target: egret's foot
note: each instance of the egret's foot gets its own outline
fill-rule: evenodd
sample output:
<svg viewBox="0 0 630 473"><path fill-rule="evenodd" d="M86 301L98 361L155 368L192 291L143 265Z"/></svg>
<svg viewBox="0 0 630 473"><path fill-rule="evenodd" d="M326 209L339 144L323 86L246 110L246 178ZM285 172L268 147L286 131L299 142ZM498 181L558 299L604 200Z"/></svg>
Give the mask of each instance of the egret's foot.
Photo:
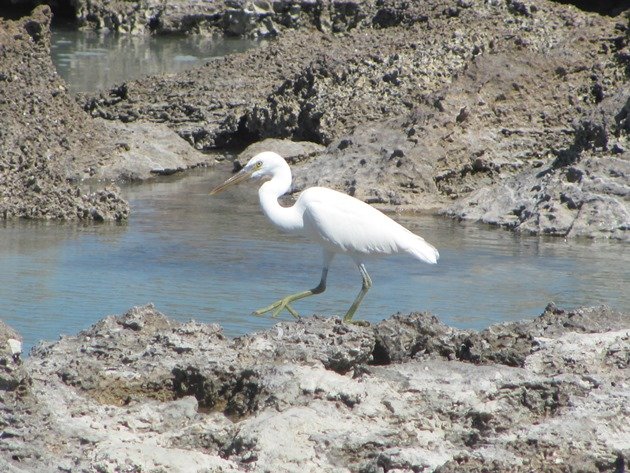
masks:
<svg viewBox="0 0 630 473"><path fill-rule="evenodd" d="M293 316L298 320L301 316L288 304L293 300L289 297L286 297L264 308L257 310L253 312L254 315L259 316L272 311L271 317L276 318L284 308Z"/></svg>
<svg viewBox="0 0 630 473"><path fill-rule="evenodd" d="M346 314L347 315L343 317L343 322L349 324L365 327L367 327L371 325L369 321L363 320L356 320Z"/></svg>
<svg viewBox="0 0 630 473"><path fill-rule="evenodd" d="M352 320L354 319L346 320L344 318L344 322L350 324L359 326L364 327L368 327L371 325L370 322L369 322L365 320Z"/></svg>

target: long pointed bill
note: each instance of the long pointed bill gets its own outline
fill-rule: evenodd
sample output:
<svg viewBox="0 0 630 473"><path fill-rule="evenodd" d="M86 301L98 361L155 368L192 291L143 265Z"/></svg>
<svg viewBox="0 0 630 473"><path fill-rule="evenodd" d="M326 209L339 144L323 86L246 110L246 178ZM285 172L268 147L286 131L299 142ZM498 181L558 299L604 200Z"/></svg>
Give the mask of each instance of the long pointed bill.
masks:
<svg viewBox="0 0 630 473"><path fill-rule="evenodd" d="M243 169L227 180L210 191L209 195L214 195L224 191L228 188L238 184L250 178L254 170L247 170Z"/></svg>

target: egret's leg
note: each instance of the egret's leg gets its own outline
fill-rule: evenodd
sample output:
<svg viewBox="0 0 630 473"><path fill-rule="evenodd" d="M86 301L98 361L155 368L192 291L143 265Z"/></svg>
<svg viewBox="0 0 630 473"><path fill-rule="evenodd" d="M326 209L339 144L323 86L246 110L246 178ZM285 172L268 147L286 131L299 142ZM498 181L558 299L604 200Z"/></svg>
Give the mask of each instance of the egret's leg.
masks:
<svg viewBox="0 0 630 473"><path fill-rule="evenodd" d="M372 287L372 282L370 277L363 263L360 263L358 266L362 276L362 287L355 300L349 309L344 317L344 322L351 322L354 315L363 298L368 291Z"/></svg>
<svg viewBox="0 0 630 473"><path fill-rule="evenodd" d="M277 317L282 310L285 309L296 318L300 317L299 315L289 304L295 301L312 295L319 294L325 291L329 264L332 259L333 254L326 252L324 254L324 263L321 278L319 283L315 288L290 295L283 298L266 307L253 312L254 315L261 315L268 312L272 312L271 317Z"/></svg>

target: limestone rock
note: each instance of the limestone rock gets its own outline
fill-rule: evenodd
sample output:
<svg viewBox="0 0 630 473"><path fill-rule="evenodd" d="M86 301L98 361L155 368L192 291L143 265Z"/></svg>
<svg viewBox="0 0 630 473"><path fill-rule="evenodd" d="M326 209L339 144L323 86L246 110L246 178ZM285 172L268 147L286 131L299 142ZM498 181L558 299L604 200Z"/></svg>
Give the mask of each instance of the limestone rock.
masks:
<svg viewBox="0 0 630 473"><path fill-rule="evenodd" d="M628 465L630 432L628 425L630 316L604 307L583 308L569 311L550 305L540 317L528 321L494 325L481 332L459 330L443 325L431 314L398 315L375 326L346 325L336 318L313 317L279 324L269 330L229 340L217 325L173 322L150 305L105 318L84 332L36 347L21 368L29 381L18 391L0 391L4 401L0 416L0 465L7 471L103 470L234 471L293 471L306 468L315 471L463 471L550 470L622 470Z"/></svg>

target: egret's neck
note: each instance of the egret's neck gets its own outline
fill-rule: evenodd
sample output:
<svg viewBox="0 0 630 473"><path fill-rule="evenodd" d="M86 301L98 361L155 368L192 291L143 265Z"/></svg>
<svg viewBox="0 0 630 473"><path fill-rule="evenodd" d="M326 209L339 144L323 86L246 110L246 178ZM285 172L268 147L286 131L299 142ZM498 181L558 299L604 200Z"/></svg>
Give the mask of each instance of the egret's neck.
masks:
<svg viewBox="0 0 630 473"><path fill-rule="evenodd" d="M274 175L272 179L262 184L259 190L259 198L262 209L266 216L276 225L283 230L288 231L298 231L302 226L302 217L294 207L283 207L278 203L278 198L288 192L291 186L292 178L289 166L288 165L279 169Z"/></svg>

